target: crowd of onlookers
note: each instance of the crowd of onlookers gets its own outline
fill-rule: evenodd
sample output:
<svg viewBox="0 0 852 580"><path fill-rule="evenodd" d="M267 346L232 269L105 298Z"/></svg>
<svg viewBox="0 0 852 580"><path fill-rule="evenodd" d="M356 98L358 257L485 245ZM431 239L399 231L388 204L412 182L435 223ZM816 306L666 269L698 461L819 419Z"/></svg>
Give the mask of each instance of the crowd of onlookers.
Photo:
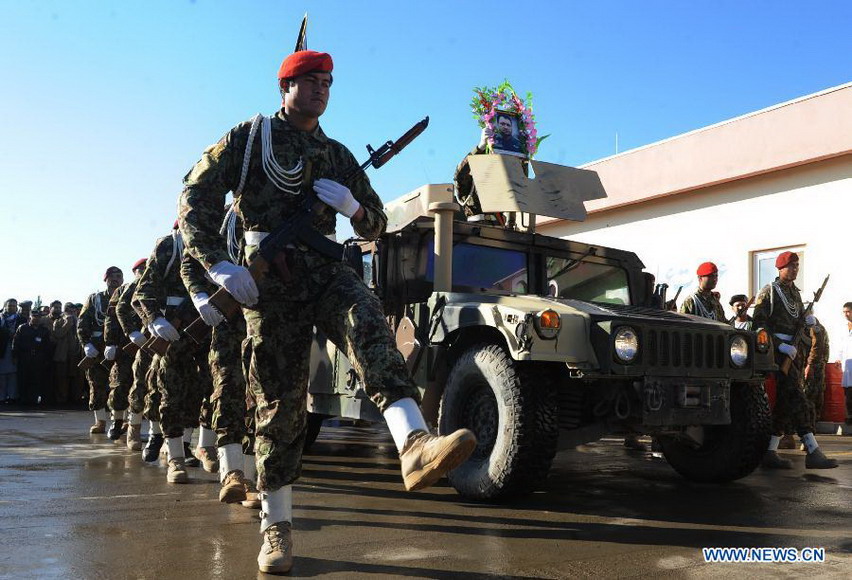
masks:
<svg viewBox="0 0 852 580"><path fill-rule="evenodd" d="M0 319L0 404L83 406L88 398L88 390L83 372L76 367L84 356L77 337L77 320L83 304L55 301L48 306L25 301L19 303L14 299L7 299L4 304Z"/></svg>

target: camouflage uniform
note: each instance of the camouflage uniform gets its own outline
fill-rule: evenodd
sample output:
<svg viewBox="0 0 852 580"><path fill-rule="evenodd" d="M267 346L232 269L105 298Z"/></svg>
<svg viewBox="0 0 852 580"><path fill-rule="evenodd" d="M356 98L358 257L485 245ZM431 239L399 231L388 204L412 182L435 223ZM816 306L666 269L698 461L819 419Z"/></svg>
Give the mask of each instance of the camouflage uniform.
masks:
<svg viewBox="0 0 852 580"><path fill-rule="evenodd" d="M77 335L81 345L91 343L102 355L104 348L104 341L103 334L106 311L110 298L109 290L104 290L90 295L85 302L80 314L77 327ZM90 385L89 398L89 411L104 409L107 405L109 392L109 372L98 363L86 370L86 376Z"/></svg>
<svg viewBox="0 0 852 580"><path fill-rule="evenodd" d="M221 447L228 444L244 444L247 433L246 415L247 411L247 388L242 366L242 343L246 337L246 328L244 318L240 314L231 321L225 321L212 328L210 348L208 360L213 383L213 390L209 401L212 418L212 428L217 434L216 446ZM205 278L206 272L201 264L186 251L181 264L181 277L192 295L203 293L210 295L216 290Z"/></svg>
<svg viewBox="0 0 852 580"><path fill-rule="evenodd" d="M150 421L161 423L160 407L162 398L158 377L161 358L159 355L155 354L151 357L151 361L145 373L144 381L147 386L145 393L144 400L143 416Z"/></svg>
<svg viewBox="0 0 852 580"><path fill-rule="evenodd" d="M706 293L696 290L693 294L689 296L684 300L679 309L679 313L684 314L688 314L707 318L721 322L728 322L724 310L718 298L712 292Z"/></svg>
<svg viewBox="0 0 852 580"><path fill-rule="evenodd" d="M818 323L810 329L811 344L806 363L810 370L810 378L805 378L805 392L813 408L814 413L813 422L819 421L822 416L825 386L825 367L828 362L830 349L828 333L822 325Z"/></svg>
<svg viewBox="0 0 852 580"><path fill-rule="evenodd" d="M108 401L109 408L114 411L125 411L129 405L128 396L133 383L133 374L132 369L133 359L121 350L129 342L120 324L117 314L117 307L120 295L132 284L128 282L116 289L112 294L104 321L104 341L106 346L117 346L117 353L109 373L109 379L110 391Z"/></svg>
<svg viewBox="0 0 852 580"><path fill-rule="evenodd" d="M209 369L206 361L207 347L200 347L187 337L171 343L165 355L161 357L155 371L155 375L161 398L159 411L161 427L165 438L174 438L183 436L185 428L197 427L200 419L199 413L204 398L211 388ZM146 326L162 315L168 320L179 313L188 322L194 312L186 289L179 275L181 255L175 255L175 249L181 250L175 234L158 239L134 294L133 301L139 308Z"/></svg>
<svg viewBox="0 0 852 580"><path fill-rule="evenodd" d="M129 410L136 415L144 412L144 399L148 388L146 380L146 375L152 359L151 355L140 348L133 359L132 366L132 386L128 396ZM135 331L141 331L148 336L141 318L132 305L132 299L139 280L134 280L128 284L117 300L116 314L124 334L128 335Z"/></svg>
<svg viewBox="0 0 852 580"><path fill-rule="evenodd" d="M295 481L300 475L302 449L306 431L306 397L313 326L326 334L349 358L371 398L381 411L399 399L410 397L419 401L419 394L389 331L378 299L350 267L299 243L283 250L290 273L286 280L270 272L257 281L259 300L255 306L243 309L248 337L244 344L244 360L248 359L246 378L257 400L256 425L256 446L259 490L274 491ZM226 192L237 191L251 123L245 122L234 128L206 152L186 177L180 204L181 228L189 251L206 269L229 258L218 229L223 217ZM309 133L292 128L280 110L272 119L272 151L279 165L292 169L301 160L311 165L310 182L323 177L340 182L358 163L343 145L326 137L319 126ZM278 189L265 175L260 154L252 155L246 180L236 204L239 218L247 231L270 231L301 209L303 195L293 195ZM361 171L346 183L364 211L363 220L351 223L357 235L373 240L383 233L387 220L380 200ZM312 225L322 235L335 233L336 210L322 204L313 214ZM244 263L249 264L257 252L257 246L247 245ZM260 151L259 136L254 149Z"/></svg>
<svg viewBox="0 0 852 580"><path fill-rule="evenodd" d="M803 369L806 356L805 348L801 345L793 345L797 347L796 357L786 375L780 370L776 372L776 401L773 413L773 434L778 436L795 432L802 436L813 431L813 408L803 392ZM804 308L798 288L793 284L783 284L777 277L775 283L767 285L761 289L756 298L753 320L755 330L766 329L773 337L775 363L780 366L788 356L776 350L779 342L792 343L792 339L780 339L778 335L794 335L798 320L785 306L778 292L783 292L783 297L794 311L797 307L799 316Z"/></svg>

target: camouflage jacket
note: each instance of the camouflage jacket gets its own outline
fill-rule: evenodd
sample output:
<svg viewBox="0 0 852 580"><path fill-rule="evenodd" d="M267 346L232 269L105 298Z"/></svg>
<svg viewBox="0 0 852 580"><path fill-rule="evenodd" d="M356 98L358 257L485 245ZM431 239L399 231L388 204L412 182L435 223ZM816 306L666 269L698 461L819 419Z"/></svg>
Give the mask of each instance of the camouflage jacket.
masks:
<svg viewBox="0 0 852 580"><path fill-rule="evenodd" d="M118 298L116 308L116 313L120 326L126 336L135 331L139 331L143 329L143 325L141 317L132 305L132 299L138 284L138 278L126 285L125 289L121 292Z"/></svg>
<svg viewBox="0 0 852 580"><path fill-rule="evenodd" d="M683 314L688 314L702 317L722 322L727 322L723 307L716 296L712 293L706 294L696 290L693 294L687 297L680 306L679 312Z"/></svg>
<svg viewBox="0 0 852 580"><path fill-rule="evenodd" d="M251 124L249 120L233 128L216 144L206 149L201 158L184 178L184 188L179 201L180 226L189 252L207 269L221 261L229 259L219 228L224 216L224 203L227 192L238 190ZM277 162L283 168L294 168L300 160L311 163L310 181L325 177L340 182L348 172L359 165L346 146L327 137L319 126L311 132L297 130L288 123L282 110L271 118L272 151ZM245 184L236 203L238 216L246 230L269 232L301 209L302 194L292 195L277 188L263 170L261 136L256 133ZM346 184L364 209L364 219L352 224L356 233L363 238L375 239L385 231L387 221L382 204L364 172L357 172ZM335 233L337 211L321 203L321 208L314 212L312 226L324 236Z"/></svg>
<svg viewBox="0 0 852 580"><path fill-rule="evenodd" d="M183 282L190 294L196 296L199 294L204 293L210 296L216 291L217 286L208 279L206 275L206 271L199 261L194 258L187 250L184 250L181 260L180 267L180 275Z"/></svg>
<svg viewBox="0 0 852 580"><path fill-rule="evenodd" d="M180 267L181 255L174 251L183 252L176 232L170 235L158 239L152 253L147 262L145 270L138 280L137 286L132 298L132 302L141 312L143 322L147 325L152 323L155 319L165 314L167 307L175 307L179 303L188 298L188 292L180 277Z"/></svg>
<svg viewBox="0 0 852 580"><path fill-rule="evenodd" d="M126 290L130 283L125 283L115 290L110 297L106 315L104 319L104 341L106 345L118 346L122 346L127 343L127 339L120 324L117 314L117 305L121 294Z"/></svg>
<svg viewBox="0 0 852 580"><path fill-rule="evenodd" d="M807 365L825 365L829 359L829 353L830 347L828 333L821 324L818 323L809 330L811 345L807 359Z"/></svg>
<svg viewBox="0 0 852 580"><path fill-rule="evenodd" d="M795 332L798 319L804 309L799 289L793 284L788 285L781 283L778 277L774 282L763 287L757 295L753 316L753 327L758 330L764 329L773 334L779 333L791 335ZM779 295L780 291L784 295Z"/></svg>
<svg viewBox="0 0 852 580"><path fill-rule="evenodd" d="M110 294L108 290L104 290L92 294L87 298L84 304L79 317L77 327L77 334L80 344L84 345L91 342L103 342L104 323L110 298Z"/></svg>

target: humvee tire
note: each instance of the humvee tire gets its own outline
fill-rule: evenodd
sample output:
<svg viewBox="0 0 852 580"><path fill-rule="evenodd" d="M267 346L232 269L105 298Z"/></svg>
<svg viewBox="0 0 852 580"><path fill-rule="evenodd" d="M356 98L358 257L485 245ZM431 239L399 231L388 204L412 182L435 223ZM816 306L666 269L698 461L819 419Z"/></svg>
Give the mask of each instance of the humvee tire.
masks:
<svg viewBox="0 0 852 580"><path fill-rule="evenodd" d="M480 500L499 500L530 493L545 480L555 454L559 431L557 422L556 387L553 375L546 364L516 363L500 346L493 344L479 344L465 351L452 366L441 401L439 413L439 430L442 435L463 427L473 430L478 439L477 449L467 461L448 475L449 483L465 498Z"/></svg>
<svg viewBox="0 0 852 580"><path fill-rule="evenodd" d="M673 437L658 437L667 462L683 477L695 482L720 483L732 481L746 476L756 469L767 449L771 432L771 414L767 397L763 385L731 384L731 423L727 425L704 426L704 443L697 448Z"/></svg>

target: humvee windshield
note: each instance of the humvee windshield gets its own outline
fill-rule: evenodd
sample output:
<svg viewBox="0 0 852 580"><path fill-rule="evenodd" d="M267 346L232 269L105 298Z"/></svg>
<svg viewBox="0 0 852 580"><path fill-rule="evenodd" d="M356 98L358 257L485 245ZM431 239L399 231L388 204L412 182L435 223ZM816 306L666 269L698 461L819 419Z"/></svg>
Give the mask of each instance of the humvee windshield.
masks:
<svg viewBox="0 0 852 580"><path fill-rule="evenodd" d="M626 305L630 303L630 298L627 275L624 270L612 265L594 263L583 261L578 262L570 259L559 257L547 257L547 275L549 295L559 298L568 298L591 302L597 302Z"/></svg>
<svg viewBox="0 0 852 580"><path fill-rule="evenodd" d="M469 288L467 289L499 291L517 294L527 294L529 286L527 264L527 253L518 251L463 243L454 244L453 257L453 289ZM434 262L433 243L429 242L426 279L433 282Z"/></svg>

